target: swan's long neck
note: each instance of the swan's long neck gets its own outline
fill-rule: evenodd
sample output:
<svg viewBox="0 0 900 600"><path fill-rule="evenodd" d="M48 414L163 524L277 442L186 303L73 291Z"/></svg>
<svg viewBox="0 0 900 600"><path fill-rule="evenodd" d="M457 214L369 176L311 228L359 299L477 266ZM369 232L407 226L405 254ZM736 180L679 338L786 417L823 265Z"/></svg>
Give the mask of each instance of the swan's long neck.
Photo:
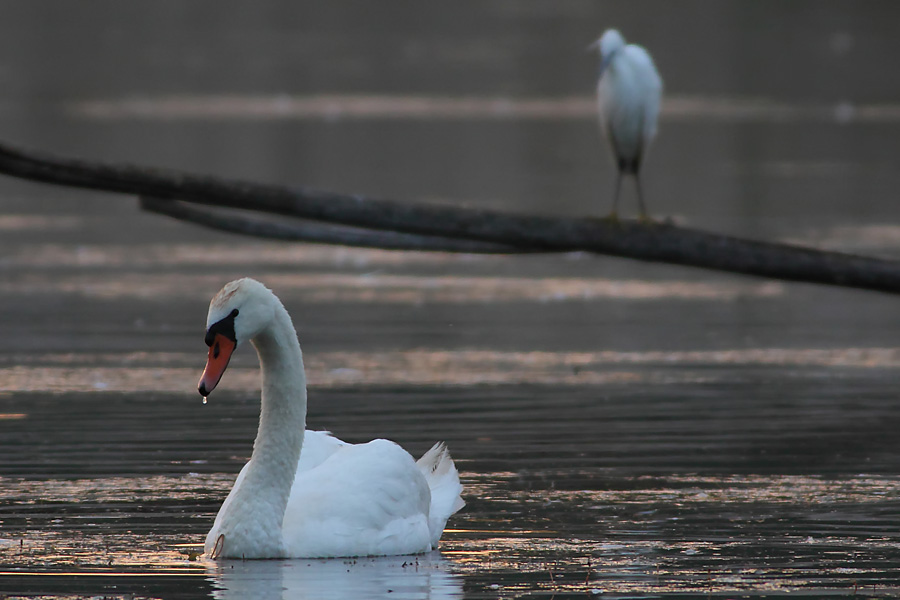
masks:
<svg viewBox="0 0 900 600"><path fill-rule="evenodd" d="M271 473L285 476L281 481L287 481L286 492L290 491L303 440L307 407L306 381L300 346L292 323L286 310L279 304L276 308L272 324L252 340L259 356L262 375L262 401L259 427L252 457L254 463L258 462Z"/></svg>
<svg viewBox="0 0 900 600"><path fill-rule="evenodd" d="M277 303L272 323L252 340L259 356L262 375L262 400L259 426L251 459L239 490L231 504L235 514L228 515L230 523L239 523L240 527L230 532L224 531L226 549L234 542L256 547L257 556L281 556L283 552L282 523L293 482L303 441L307 406L306 381L300 348L290 317L281 304Z"/></svg>

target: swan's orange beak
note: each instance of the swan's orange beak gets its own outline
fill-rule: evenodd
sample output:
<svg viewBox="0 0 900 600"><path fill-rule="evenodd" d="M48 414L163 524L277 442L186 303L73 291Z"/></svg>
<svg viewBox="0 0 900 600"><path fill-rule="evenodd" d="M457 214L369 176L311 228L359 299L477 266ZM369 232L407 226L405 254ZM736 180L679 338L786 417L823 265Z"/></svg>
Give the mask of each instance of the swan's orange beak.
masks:
<svg viewBox="0 0 900 600"><path fill-rule="evenodd" d="M215 335L210 346L207 365L200 379L198 386L199 393L206 398L215 388L220 380L228 365L237 343L220 333Z"/></svg>

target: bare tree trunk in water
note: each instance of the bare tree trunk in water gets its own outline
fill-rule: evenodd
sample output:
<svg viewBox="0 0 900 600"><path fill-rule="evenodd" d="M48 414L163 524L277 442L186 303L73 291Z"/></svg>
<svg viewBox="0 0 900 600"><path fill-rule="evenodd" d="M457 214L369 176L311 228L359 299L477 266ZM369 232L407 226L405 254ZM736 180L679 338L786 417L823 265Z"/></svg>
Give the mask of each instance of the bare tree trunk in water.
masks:
<svg viewBox="0 0 900 600"><path fill-rule="evenodd" d="M0 173L35 181L140 196L144 208L215 228L258 236L393 249L499 253L582 251L780 279L868 289L895 293L900 292L900 262L744 239L675 226L671 224L522 215L495 211L401 202L317 190L296 186L283 186L228 179L130 165L66 158L0 145ZM284 215L321 223L294 224L261 220L183 204L182 202Z"/></svg>

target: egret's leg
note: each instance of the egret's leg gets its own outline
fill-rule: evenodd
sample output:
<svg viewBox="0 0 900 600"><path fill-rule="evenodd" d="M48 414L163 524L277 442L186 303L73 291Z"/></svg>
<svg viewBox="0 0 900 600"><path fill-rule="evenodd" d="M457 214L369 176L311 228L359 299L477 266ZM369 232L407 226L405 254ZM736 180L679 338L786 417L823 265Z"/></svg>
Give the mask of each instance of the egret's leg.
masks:
<svg viewBox="0 0 900 600"><path fill-rule="evenodd" d="M622 170L617 170L616 184L615 184L613 205L612 210L608 218L612 220L618 220L618 200L620 192L622 177Z"/></svg>
<svg viewBox="0 0 900 600"><path fill-rule="evenodd" d="M646 221L650 220L643 200L641 187L639 175L635 172L635 180L640 213L641 220Z"/></svg>

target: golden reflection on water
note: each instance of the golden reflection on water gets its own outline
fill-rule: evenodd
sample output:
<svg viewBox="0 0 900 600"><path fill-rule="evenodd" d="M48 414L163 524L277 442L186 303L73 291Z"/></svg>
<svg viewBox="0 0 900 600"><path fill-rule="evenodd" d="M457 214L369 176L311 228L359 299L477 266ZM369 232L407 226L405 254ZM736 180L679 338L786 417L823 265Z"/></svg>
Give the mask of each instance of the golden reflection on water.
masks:
<svg viewBox="0 0 900 600"><path fill-rule="evenodd" d="M593 590L623 594L679 592L737 592L751 590L791 591L812 586L845 589L855 577L878 576L875 567L847 565L847 553L897 552L899 544L891 536L859 538L853 535L799 534L787 524L762 534L736 526L726 535L679 528L679 519L655 516L657 508L668 507L672 516L699 504L714 512L734 514L750 520L765 507L823 504L826 515L861 502L874 503L895 492L896 479L861 476L832 480L820 477L765 475L636 477L620 489L596 490L517 489L509 485L519 473L464 473L465 498L489 503L496 508L464 511L453 518L440 547L449 572L471 578L468 586L507 595L518 593L589 593ZM172 509L161 502L215 506L231 485L232 474L36 481L5 479L0 486L0 498L6 506L40 506L45 525L6 535L0 542L1 570L18 575L46 576L42 569L78 574L195 574L203 571L217 578L233 571L195 556L212 513L197 514L200 521L189 536L165 523ZM795 562L752 557L768 544L790 549ZM303 585L326 583L331 575L318 568L303 575ZM264 584L278 583L254 567L245 575ZM345 572L357 562L340 560L323 565ZM159 506L159 514L133 511L135 506ZM572 516L598 514L595 524ZM297 566L307 568L311 561L297 561Z"/></svg>
<svg viewBox="0 0 900 600"><path fill-rule="evenodd" d="M327 371L307 368L308 385L319 388L378 385L469 385L513 383L570 384L606 384L630 382L661 383L706 380L695 374L641 374L627 371L596 373L502 373L481 369L475 372L446 372L418 369L414 372L405 372L397 369L381 371L370 360L363 370L344 368ZM49 367L0 367L0 391L93 392L113 391L122 392L139 392L149 390L160 392L194 392L201 368L71 368ZM260 376L257 368L230 367L222 385L232 390L256 391L260 389Z"/></svg>
<svg viewBox="0 0 900 600"><path fill-rule="evenodd" d="M126 569L129 575L143 571L148 575L203 570L196 562L196 547L202 547L202 534L189 535L173 529L170 523L173 503L217 502L225 495L233 482L234 476L221 474L199 475L188 474L183 476L116 477L68 480L62 479L36 480L0 478L0 501L6 508L7 521L11 513L10 508L16 507L33 521L46 521L43 528L31 526L25 531L6 534L0 542L0 564L21 565L31 568L52 568L55 572L61 568L100 569L102 574L113 575L116 569ZM148 512L146 507L159 507L158 513Z"/></svg>
<svg viewBox="0 0 900 600"><path fill-rule="evenodd" d="M785 349L781 348L756 348L752 349L711 351L583 352L502 352L486 350L466 350L446 351L423 349L374 353L362 352L307 353L304 358L309 385L313 387L336 387L376 385L463 385L532 383L565 385L641 383L654 384L716 381L717 373L685 370L654 369L622 370L628 366L643 366L778 365L787 367L900 368L900 348ZM139 391L182 392L194 390L204 361L204 354L199 348L197 353L97 353L9 354L0 356L0 392L37 391L66 392ZM225 376L224 384L229 390L259 390L259 374L257 366L243 366L250 362L246 357L239 357Z"/></svg>
<svg viewBox="0 0 900 600"><path fill-rule="evenodd" d="M548 490L543 493L531 491L522 495L514 494L507 497L514 502L568 502L583 506L621 506L630 504L649 505L661 504L674 506L706 504L724 506L743 503L790 504L839 503L876 503L898 494L897 479L877 477L859 477L844 479L835 479L797 475L740 475L714 477L693 475L687 476L670 475L662 478L650 477L636 477L634 482L647 481L655 486L624 490ZM493 484L484 482L480 477L468 487L474 492L481 490L486 494L492 494Z"/></svg>
<svg viewBox="0 0 900 600"><path fill-rule="evenodd" d="M189 552L178 549L170 544L178 536L145 534L142 538L132 533L113 532L107 527L100 531L90 533L83 531L60 530L30 531L21 537L13 536L9 539L11 546L0 545L0 561L7 565L23 565L30 569L52 569L54 573L67 568L87 569L78 573L90 573L92 569L108 575L115 573L114 569L128 569L128 573L143 572L148 575L201 570Z"/></svg>
<svg viewBox="0 0 900 600"><path fill-rule="evenodd" d="M227 492L234 480L234 476L226 474L187 474L176 476L157 475L137 478L131 477L108 477L92 479L68 479L22 480L0 477L0 500L23 505L77 502L110 504L134 502L137 498L144 502L185 500L190 501L217 498L221 492ZM121 518L128 515L117 515Z"/></svg>
<svg viewBox="0 0 900 600"><path fill-rule="evenodd" d="M816 477L763 475L715 477L682 476L634 479L634 489L568 491L556 490L511 490L503 484L517 474L498 473L474 476L466 481L467 494L486 497L517 510L505 519L491 519L500 527L521 520L520 513L530 514L541 506L551 523L553 510L559 510L561 522L571 518L571 510L586 511L603 508L596 526L564 524L564 530L496 531L497 535L462 537L450 532L443 550L452 555L461 572L476 575L484 570L486 561L495 574L492 588L508 592L585 593L653 594L676 592L794 591L810 587L845 590L854 586L853 578L880 576L876 566L847 566L846 556L855 552L867 554L896 553L900 546L890 535L867 537L797 533L793 523L782 522L774 531L742 527L741 520L751 522L774 507L821 505L824 513L809 517L829 519L844 506L881 502L896 494L897 481L893 478L859 476L837 480ZM701 527L679 533L679 513L703 515L702 510L718 515L709 522L721 519L724 512L735 522L727 532L712 533ZM769 544L790 552L790 563L758 553ZM658 488L641 486L642 480L658 484ZM662 506L668 509L662 517L655 516Z"/></svg>

